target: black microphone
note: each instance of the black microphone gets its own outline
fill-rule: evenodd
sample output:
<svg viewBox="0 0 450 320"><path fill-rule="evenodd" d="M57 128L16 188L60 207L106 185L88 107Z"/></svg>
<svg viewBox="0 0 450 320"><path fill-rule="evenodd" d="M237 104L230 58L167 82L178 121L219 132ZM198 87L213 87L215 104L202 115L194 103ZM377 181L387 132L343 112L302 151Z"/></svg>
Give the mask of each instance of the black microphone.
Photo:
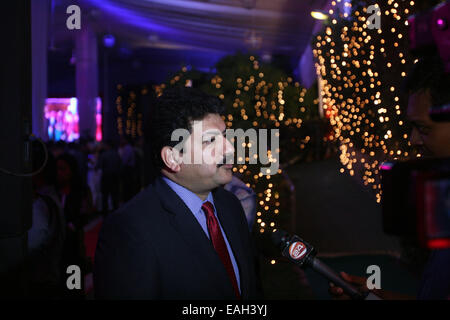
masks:
<svg viewBox="0 0 450 320"><path fill-rule="evenodd" d="M315 271L322 275L335 285L342 288L345 293L355 300L380 300L380 298L372 293L361 293L353 286L344 280L333 270L317 258L315 257L317 253L314 247L297 236L295 235L291 237L285 230L277 230L272 233L272 240L275 245L281 249L283 256L301 268L311 267Z"/></svg>

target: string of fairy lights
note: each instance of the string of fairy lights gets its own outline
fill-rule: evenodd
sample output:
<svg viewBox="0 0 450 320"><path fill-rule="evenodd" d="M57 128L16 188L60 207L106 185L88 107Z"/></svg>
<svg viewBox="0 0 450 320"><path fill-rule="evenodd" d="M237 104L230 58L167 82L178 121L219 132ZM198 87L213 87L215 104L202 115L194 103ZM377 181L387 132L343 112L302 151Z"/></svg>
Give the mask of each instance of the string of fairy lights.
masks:
<svg viewBox="0 0 450 320"><path fill-rule="evenodd" d="M400 105L407 103L406 96L401 90L401 83L413 61L407 50L407 19L414 9L414 1L399 1L389 0L381 4L373 3L381 23L379 29L370 29L368 19L370 15L367 10L368 4L353 8L351 15L340 13L337 6L340 0L332 1L332 7L329 11L331 22L314 40L313 53L316 59L316 70L322 84L320 95L325 113L333 128L335 134L329 138L340 140L340 149L341 173L346 171L352 176L358 173L362 178L364 184L375 191L377 203L381 201L381 187L378 175L381 160L411 157L410 144L408 140L408 130ZM348 1L344 6L353 7Z"/></svg>
<svg viewBox="0 0 450 320"><path fill-rule="evenodd" d="M120 136L128 136L134 139L138 138L143 136L143 114L137 108L137 94L132 90L127 93L125 89L121 84L117 84L117 89L119 93L116 99L117 125L117 129ZM149 90L145 87L141 89L141 95L147 95Z"/></svg>
<svg viewBox="0 0 450 320"><path fill-rule="evenodd" d="M249 60L256 75L250 75L248 79L244 79L240 77L235 78L235 87L234 96L229 100L233 100L232 108L238 109L240 120L252 122L250 127L256 127L269 128L273 127L278 128L283 120L286 126L295 121L297 128L301 127L301 120L288 118L285 119L286 115L284 106L286 102L283 98L284 89L294 82L290 76L284 81L279 81L275 84L265 80L264 72L260 70L259 62L254 56L250 56ZM264 233L267 228L274 229L276 225L274 217L280 213L280 194L277 187L271 182L272 175L264 175L260 172L257 173L248 166L244 164L233 168L233 171L248 176L253 175L253 182L247 182L247 186L251 187L255 190L264 190L261 192L257 192L257 203L256 222L259 227L259 232ZM241 99L242 93L247 93L253 96L250 100L254 108L245 108L245 99ZM217 75L211 79L211 85L217 89L221 89L222 78ZM233 114L229 113L224 119L228 128L233 128ZM242 146L250 148L252 145L258 143L250 138L248 143L242 142ZM269 161L277 161L272 156L272 150L268 149L267 154ZM224 101L225 97L223 92L218 92L218 97ZM299 99L304 96L305 92L301 90ZM279 156L280 150L278 149L274 152ZM283 169L278 169L277 173L281 174ZM295 83L296 87L299 88L299 84ZM247 156L246 163L250 160ZM243 125L241 121L238 126Z"/></svg>

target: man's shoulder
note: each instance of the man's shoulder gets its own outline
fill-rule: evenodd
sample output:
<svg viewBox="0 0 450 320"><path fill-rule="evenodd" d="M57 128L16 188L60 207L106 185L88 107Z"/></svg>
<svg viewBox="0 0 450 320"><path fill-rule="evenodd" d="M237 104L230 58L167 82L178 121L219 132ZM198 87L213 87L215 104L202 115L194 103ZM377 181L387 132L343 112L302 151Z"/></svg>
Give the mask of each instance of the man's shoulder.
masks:
<svg viewBox="0 0 450 320"><path fill-rule="evenodd" d="M245 217L245 214L242 206L240 201L237 197L236 195L222 187L220 187L215 189L213 194L216 207L217 206L219 206L226 207L228 211L241 217Z"/></svg>
<svg viewBox="0 0 450 320"><path fill-rule="evenodd" d="M153 184L150 184L133 198L118 209L110 214L105 220L102 228L104 233L113 233L118 236L138 240L150 233L151 228L160 220L162 211L161 204Z"/></svg>
<svg viewBox="0 0 450 320"><path fill-rule="evenodd" d="M234 193L228 190L223 187L219 187L214 190L214 197L218 198L221 200L228 200L234 202L239 202L238 198L234 195Z"/></svg>

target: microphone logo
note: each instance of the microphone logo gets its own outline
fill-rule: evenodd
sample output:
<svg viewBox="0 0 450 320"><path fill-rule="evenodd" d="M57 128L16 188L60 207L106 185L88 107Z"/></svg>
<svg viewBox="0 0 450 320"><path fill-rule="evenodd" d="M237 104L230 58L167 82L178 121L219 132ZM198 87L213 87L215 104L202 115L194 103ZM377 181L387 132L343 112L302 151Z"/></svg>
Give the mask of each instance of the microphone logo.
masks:
<svg viewBox="0 0 450 320"><path fill-rule="evenodd" d="M293 258L294 260L298 260L302 258L306 255L307 251L307 248L302 242L298 241L293 243L292 243L289 248L289 253L292 259Z"/></svg>

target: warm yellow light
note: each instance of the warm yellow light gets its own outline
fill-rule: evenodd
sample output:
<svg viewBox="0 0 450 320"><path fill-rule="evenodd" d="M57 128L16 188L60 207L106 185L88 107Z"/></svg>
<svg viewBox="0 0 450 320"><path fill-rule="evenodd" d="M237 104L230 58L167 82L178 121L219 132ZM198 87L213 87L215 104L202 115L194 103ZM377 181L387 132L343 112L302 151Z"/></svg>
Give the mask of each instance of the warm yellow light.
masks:
<svg viewBox="0 0 450 320"><path fill-rule="evenodd" d="M319 11L311 11L311 16L316 19L319 20L324 20L328 19L328 15L325 14Z"/></svg>

